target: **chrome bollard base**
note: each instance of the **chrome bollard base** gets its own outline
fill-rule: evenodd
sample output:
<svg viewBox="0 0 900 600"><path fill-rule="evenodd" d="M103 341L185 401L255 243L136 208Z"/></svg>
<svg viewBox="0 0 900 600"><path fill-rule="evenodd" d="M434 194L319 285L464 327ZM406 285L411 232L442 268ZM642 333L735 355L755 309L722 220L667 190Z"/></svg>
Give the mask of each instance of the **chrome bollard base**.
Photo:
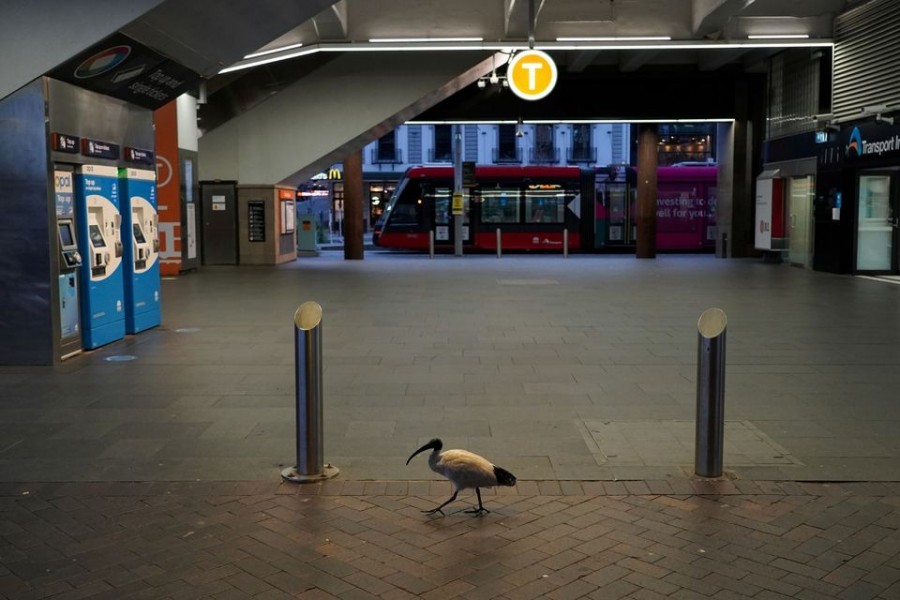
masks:
<svg viewBox="0 0 900 600"><path fill-rule="evenodd" d="M339 469L330 464L326 464L323 469L323 473L306 475L298 473L296 467L291 467L283 470L281 474L284 480L294 483L313 483L322 481L336 477L339 473Z"/></svg>

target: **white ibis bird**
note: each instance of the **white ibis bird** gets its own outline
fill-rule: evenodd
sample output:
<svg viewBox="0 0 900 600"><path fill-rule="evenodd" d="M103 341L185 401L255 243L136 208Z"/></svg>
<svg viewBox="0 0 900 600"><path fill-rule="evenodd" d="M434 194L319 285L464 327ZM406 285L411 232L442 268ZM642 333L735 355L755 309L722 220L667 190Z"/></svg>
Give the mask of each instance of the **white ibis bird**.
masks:
<svg viewBox="0 0 900 600"><path fill-rule="evenodd" d="M511 486L516 485L516 477L508 471L500 467L494 465L486 459L474 453L460 449L449 449L442 452L443 444L440 439L433 439L414 452L405 463L408 464L418 454L426 450L433 450L428 458L429 466L433 471L447 478L453 484L453 494L448 500L436 508L425 512L426 514L443 513L442 508L456 499L458 492L463 489L474 488L478 499L478 508L465 511L470 513L479 514L489 511L483 507L480 491L480 487Z"/></svg>

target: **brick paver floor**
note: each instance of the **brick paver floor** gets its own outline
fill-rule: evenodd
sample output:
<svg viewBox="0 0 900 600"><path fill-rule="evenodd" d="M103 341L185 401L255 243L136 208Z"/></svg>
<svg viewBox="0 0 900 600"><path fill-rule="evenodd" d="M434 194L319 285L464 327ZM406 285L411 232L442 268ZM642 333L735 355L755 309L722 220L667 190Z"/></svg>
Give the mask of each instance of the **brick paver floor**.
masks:
<svg viewBox="0 0 900 600"><path fill-rule="evenodd" d="M450 496L447 482L332 482L309 486L264 482L0 484L0 596L13 599L140 598L164 599L239 598L530 599L622 598L655 599L900 598L900 483L801 484L788 482L684 481L526 481L483 497L489 513L478 518L460 511L473 506L474 496L465 491L443 517L421 514Z"/></svg>

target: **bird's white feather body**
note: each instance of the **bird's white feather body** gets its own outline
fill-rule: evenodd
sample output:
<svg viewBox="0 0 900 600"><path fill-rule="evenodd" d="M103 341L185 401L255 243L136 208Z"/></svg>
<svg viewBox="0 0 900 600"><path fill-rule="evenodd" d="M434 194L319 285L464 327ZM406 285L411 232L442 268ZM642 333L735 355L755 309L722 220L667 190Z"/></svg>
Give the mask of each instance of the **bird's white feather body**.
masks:
<svg viewBox="0 0 900 600"><path fill-rule="evenodd" d="M429 465L432 470L450 480L456 490L471 488L497 486L497 481L493 464L486 459L469 451L458 449L453 449L440 452L432 452L429 456Z"/></svg>
<svg viewBox="0 0 900 600"><path fill-rule="evenodd" d="M516 477L508 471L495 465L486 459L469 451L458 449L443 450L443 444L440 439L434 438L414 452L406 461L407 466L416 455L427 450L432 450L428 457L429 468L448 479L455 490L449 499L434 509L422 512L429 514L443 513L443 508L455 500L460 490L474 487L478 502L478 507L468 512L480 515L489 512L483 505L480 491L480 487L511 486L516 485Z"/></svg>

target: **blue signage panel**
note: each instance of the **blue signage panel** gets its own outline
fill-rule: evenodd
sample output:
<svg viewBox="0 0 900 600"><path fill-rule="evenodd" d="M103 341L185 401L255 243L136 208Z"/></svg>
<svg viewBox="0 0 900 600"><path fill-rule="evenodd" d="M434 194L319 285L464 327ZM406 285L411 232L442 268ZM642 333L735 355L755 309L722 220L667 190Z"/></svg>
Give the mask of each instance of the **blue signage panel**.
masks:
<svg viewBox="0 0 900 600"><path fill-rule="evenodd" d="M122 201L122 226L124 250L125 325L127 333L134 334L159 325L161 321L159 255L158 222L155 171L130 168L119 169Z"/></svg>
<svg viewBox="0 0 900 600"><path fill-rule="evenodd" d="M75 188L79 251L82 257L80 278L82 283L81 288L82 341L86 349L96 348L122 338L125 334L123 272L121 267L123 250L120 233L121 218L119 208L118 172L115 167L92 165L82 165L75 174Z"/></svg>
<svg viewBox="0 0 900 600"><path fill-rule="evenodd" d="M891 124L877 121L859 123L841 130L841 149L847 164L853 164L869 162L894 161L900 154L900 127Z"/></svg>

